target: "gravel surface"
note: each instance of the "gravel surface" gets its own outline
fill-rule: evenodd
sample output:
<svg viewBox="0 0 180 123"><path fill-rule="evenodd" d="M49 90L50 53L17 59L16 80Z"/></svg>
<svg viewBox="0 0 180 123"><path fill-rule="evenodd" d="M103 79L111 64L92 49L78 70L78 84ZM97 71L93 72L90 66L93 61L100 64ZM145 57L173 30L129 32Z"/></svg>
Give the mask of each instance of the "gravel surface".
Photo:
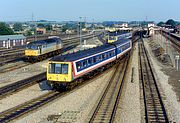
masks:
<svg viewBox="0 0 180 123"><path fill-rule="evenodd" d="M148 51L150 56L151 56L150 58L153 65L154 69L156 73L155 74L158 79L158 81L160 85L159 89L160 88L162 88L163 93L164 93L166 98L164 102L169 114L170 120L174 121L178 123L180 123L180 103L176 100L178 100L176 94L173 90L173 87L170 85L168 79L169 81L169 76L168 76L164 73L162 69L163 69L164 65L163 67L156 59L155 57L154 59L153 53L152 53L150 48L147 42L148 42L148 39L144 39L145 43L144 41L145 47L146 47Z"/></svg>
<svg viewBox="0 0 180 123"><path fill-rule="evenodd" d="M159 34L158 34L154 36L153 40L159 43L161 46L162 47L163 47L165 51L166 49L166 51L170 57L172 61L173 66L175 67L175 54L176 54L179 52L177 51L176 50L172 45L172 43L163 36Z"/></svg>
<svg viewBox="0 0 180 123"><path fill-rule="evenodd" d="M134 50L133 48L133 53L130 61L129 68L127 72L125 83L126 83L124 87L122 96L120 100L120 103L118 107L119 107L116 113L117 116L115 120L116 123L140 123L141 121L140 101L140 97L139 80L138 63L138 46L136 43ZM132 73L132 69L134 69L133 76Z"/></svg>
<svg viewBox="0 0 180 123"><path fill-rule="evenodd" d="M55 101L50 104L50 103L39 110L33 113L32 113L25 117L21 119L16 121L18 123L34 123L41 122L43 123L48 121L46 120L48 116L53 115L50 117L57 115L57 120L63 122L74 122L81 123L85 122L88 118L89 113L92 109L100 95L104 89L111 76L112 70L102 75L98 79L94 80L92 78L91 82L84 86L74 90L70 93L63 97Z"/></svg>
<svg viewBox="0 0 180 123"><path fill-rule="evenodd" d="M19 69L15 69L15 70L0 74L0 87L16 82L20 80L22 80L26 78L29 78L30 77L46 71L46 67L47 61L46 59L45 61L36 63L31 65L26 66Z"/></svg>
<svg viewBox="0 0 180 123"><path fill-rule="evenodd" d="M43 94L47 93L50 88L46 85L46 81L43 81L43 82L32 86L25 89L16 93L16 94L11 95L1 100L0 101L0 112L1 112L8 109L23 103L24 102L25 102L32 99L37 97Z"/></svg>

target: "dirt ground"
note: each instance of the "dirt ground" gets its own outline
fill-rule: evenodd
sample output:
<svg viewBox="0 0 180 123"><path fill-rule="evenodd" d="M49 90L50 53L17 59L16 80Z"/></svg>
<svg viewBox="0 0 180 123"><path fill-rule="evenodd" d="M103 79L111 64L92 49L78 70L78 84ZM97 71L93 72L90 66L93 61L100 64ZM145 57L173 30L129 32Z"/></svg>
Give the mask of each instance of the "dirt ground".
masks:
<svg viewBox="0 0 180 123"><path fill-rule="evenodd" d="M180 102L180 65L179 66L179 70L176 69L176 67L177 67L175 63L177 61L173 58L175 58L175 54L179 53L178 52L172 45L168 45L168 52L167 52L170 57L172 62L172 66L168 65L164 65L160 62L162 66L162 70L164 73L165 74L168 76L169 76L168 83L173 87L173 91L175 92L178 99L178 102ZM162 47L165 51L166 49L167 48L165 44L166 44L166 38L162 36L159 34L158 34L154 36L153 41L162 46ZM180 60L179 59L179 64L180 64Z"/></svg>
<svg viewBox="0 0 180 123"><path fill-rule="evenodd" d="M175 68L171 67L163 67L162 71L167 75L169 76L168 82L171 86L172 85L174 92L175 92L178 99L178 102L180 102L180 71L177 71Z"/></svg>

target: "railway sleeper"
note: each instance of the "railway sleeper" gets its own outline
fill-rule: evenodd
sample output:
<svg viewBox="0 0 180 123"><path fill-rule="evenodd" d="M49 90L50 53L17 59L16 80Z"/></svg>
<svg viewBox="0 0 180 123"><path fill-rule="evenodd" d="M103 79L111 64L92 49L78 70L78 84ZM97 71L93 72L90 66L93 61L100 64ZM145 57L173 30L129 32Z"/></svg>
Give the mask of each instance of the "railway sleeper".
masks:
<svg viewBox="0 0 180 123"><path fill-rule="evenodd" d="M153 118L151 119L150 117L149 121L153 123L158 123L156 122L161 123L166 123L165 119L159 119Z"/></svg>

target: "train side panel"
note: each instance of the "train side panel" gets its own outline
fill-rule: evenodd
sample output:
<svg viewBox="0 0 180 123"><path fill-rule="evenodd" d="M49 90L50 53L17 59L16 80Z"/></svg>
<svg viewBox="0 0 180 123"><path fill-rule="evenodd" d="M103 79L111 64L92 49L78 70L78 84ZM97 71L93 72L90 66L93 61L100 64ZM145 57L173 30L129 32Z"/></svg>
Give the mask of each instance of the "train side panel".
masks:
<svg viewBox="0 0 180 123"><path fill-rule="evenodd" d="M52 52L56 50L58 50L62 48L61 45L62 44L51 43L53 44L49 44L47 45L42 47L42 51L40 55L46 54L47 53Z"/></svg>
<svg viewBox="0 0 180 123"><path fill-rule="evenodd" d="M128 42L123 45L117 46L117 50L116 48L117 52L117 58L121 57L123 55L129 51L130 49L131 51L132 45L131 41Z"/></svg>
<svg viewBox="0 0 180 123"><path fill-rule="evenodd" d="M75 61L73 63L74 78L77 78L83 76L85 74L87 74L92 71L102 66L104 66L104 65L116 60L115 48L113 49L112 49L108 51L102 52L99 54L98 54L88 57Z"/></svg>

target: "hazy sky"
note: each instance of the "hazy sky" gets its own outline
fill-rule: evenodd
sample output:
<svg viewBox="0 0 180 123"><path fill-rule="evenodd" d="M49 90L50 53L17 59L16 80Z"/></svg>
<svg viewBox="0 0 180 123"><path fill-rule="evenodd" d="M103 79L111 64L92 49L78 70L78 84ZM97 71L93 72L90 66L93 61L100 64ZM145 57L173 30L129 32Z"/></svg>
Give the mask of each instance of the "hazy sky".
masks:
<svg viewBox="0 0 180 123"><path fill-rule="evenodd" d="M170 18L175 20L180 21L180 0L0 0L0 21L25 21L32 20L32 12L34 15L35 20L45 19L46 20L66 21L69 20L79 20L79 17L86 17L88 21L92 21L94 17L94 21L115 20L121 20L125 21L138 20L152 20L157 22L161 20L165 21Z"/></svg>

